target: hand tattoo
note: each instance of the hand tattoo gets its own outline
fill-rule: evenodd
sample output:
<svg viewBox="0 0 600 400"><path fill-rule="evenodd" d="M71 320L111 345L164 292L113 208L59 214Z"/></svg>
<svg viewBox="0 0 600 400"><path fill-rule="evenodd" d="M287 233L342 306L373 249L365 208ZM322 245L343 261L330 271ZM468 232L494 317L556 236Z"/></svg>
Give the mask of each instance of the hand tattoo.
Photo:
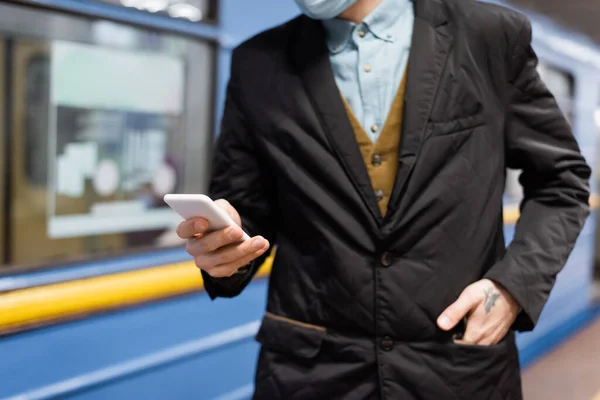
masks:
<svg viewBox="0 0 600 400"><path fill-rule="evenodd" d="M496 302L496 300L500 297L500 293L496 291L495 292L493 288L488 288L484 290L485 299L484 302L486 314L488 314L494 306Z"/></svg>

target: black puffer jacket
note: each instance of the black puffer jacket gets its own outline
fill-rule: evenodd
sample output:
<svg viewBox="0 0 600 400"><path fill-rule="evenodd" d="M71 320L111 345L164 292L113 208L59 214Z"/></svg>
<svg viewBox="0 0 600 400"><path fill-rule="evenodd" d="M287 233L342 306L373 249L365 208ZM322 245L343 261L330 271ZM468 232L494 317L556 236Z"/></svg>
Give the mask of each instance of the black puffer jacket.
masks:
<svg viewBox="0 0 600 400"><path fill-rule="evenodd" d="M262 235L279 245L268 292L268 310L257 338L262 344L256 379L256 399L521 399L520 373L513 333L492 347L456 345L436 327L436 318L471 283L485 277L502 284L523 307L514 330L533 329L558 273L570 252L588 214L588 179L591 173L556 102L536 73L536 57L530 45L531 29L526 17L506 9L469 0L415 0L415 23L409 65L398 174L387 214L383 219L331 69L321 24L302 16L248 40L234 51L223 124L214 157L211 197L228 199L242 216L244 227L251 235ZM502 202L506 168L523 169L524 202L513 243L506 249L503 236ZM223 279L204 278L211 297L237 295L251 278L260 260L246 274Z"/></svg>

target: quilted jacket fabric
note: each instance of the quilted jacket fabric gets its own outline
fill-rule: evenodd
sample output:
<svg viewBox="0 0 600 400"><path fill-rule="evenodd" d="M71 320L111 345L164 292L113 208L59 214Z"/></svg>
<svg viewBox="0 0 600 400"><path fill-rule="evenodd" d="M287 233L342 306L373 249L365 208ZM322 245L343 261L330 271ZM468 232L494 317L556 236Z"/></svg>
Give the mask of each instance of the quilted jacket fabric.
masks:
<svg viewBox="0 0 600 400"><path fill-rule="evenodd" d="M521 399L519 366L513 331L500 343L490 347L457 345L436 327L436 318L471 283L486 277L503 285L523 307L513 330L529 330L534 328L558 273L563 266L589 213L589 170L567 123L536 71L537 59L531 47L531 27L525 16L500 7L468 0L414 0L415 22L408 73L398 171L387 213L382 218L361 154L333 77L321 24L302 16L253 37L234 50L222 128L214 155L211 197L227 199L241 214L244 228L251 235L261 234L279 247L270 278L267 313L257 337L262 344L256 375L256 399ZM513 243L506 247L503 235L502 202L506 168L520 169L525 196ZM217 280L204 275L210 297L232 297L243 291L262 260L255 261L247 273Z"/></svg>

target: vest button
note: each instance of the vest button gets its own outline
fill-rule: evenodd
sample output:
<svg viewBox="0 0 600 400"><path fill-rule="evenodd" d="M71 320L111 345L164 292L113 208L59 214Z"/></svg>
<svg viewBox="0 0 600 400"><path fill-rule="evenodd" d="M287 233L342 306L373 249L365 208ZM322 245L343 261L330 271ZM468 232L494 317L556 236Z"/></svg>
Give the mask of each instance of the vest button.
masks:
<svg viewBox="0 0 600 400"><path fill-rule="evenodd" d="M384 196L384 194L383 190L377 190L375 193L375 195L377 199L378 202L383 200Z"/></svg>
<svg viewBox="0 0 600 400"><path fill-rule="evenodd" d="M391 266L393 259L392 261L392 257L389 252L384 252L381 257L380 262L382 266L387 267Z"/></svg>
<svg viewBox="0 0 600 400"><path fill-rule="evenodd" d="M392 350L394 346L394 341L389 337L387 336L383 338L380 343L380 347L382 350L387 352Z"/></svg>
<svg viewBox="0 0 600 400"><path fill-rule="evenodd" d="M380 166L382 163L382 158L380 155L376 154L372 156L372 158L371 162L373 166Z"/></svg>

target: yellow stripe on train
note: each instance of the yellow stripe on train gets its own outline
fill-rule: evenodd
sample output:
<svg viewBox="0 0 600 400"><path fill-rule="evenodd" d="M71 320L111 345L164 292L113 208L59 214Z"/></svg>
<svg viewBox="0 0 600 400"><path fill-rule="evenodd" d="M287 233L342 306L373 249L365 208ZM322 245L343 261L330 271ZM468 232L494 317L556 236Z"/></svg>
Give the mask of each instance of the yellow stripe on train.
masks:
<svg viewBox="0 0 600 400"><path fill-rule="evenodd" d="M10 333L83 316L199 291L204 287L201 275L195 265L191 262L180 263L121 273L113 274L86 279L18 290L0 295L0 334ZM269 276L273 258L269 257L257 273L258 277Z"/></svg>

